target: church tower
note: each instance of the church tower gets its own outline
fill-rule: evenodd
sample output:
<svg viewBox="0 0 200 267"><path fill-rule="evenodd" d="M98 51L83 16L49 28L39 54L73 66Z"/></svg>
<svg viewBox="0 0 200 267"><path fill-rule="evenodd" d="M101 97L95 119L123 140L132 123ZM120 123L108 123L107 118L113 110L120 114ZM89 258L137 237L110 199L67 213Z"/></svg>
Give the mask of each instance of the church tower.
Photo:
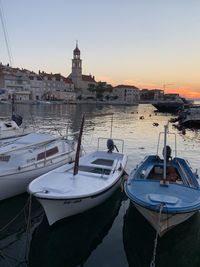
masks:
<svg viewBox="0 0 200 267"><path fill-rule="evenodd" d="M72 67L72 71L71 76L73 82L76 88L80 88L81 87L82 75L82 60L80 58L80 51L78 47L78 41L76 44L76 47L73 51Z"/></svg>

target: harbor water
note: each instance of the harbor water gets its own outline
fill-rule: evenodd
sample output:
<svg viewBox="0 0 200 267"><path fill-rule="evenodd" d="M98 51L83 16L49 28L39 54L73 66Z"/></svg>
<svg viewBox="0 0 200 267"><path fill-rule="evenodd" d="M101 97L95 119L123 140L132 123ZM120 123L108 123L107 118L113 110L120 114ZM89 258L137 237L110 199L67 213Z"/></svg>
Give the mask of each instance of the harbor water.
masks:
<svg viewBox="0 0 200 267"><path fill-rule="evenodd" d="M143 267L150 266L153 255L155 232L149 224L135 209L126 197L121 186L108 200L101 205L84 213L60 221L50 228L48 224L42 208L34 198L30 199L29 195L25 194L0 202L0 267L14 266L51 267L74 267L78 266L91 267ZM86 104L72 105L44 104L33 105L21 104L16 107L17 113L23 116L25 122L42 131L60 134L72 133L78 131L80 126L82 115L85 114L85 120L82 143L86 153L97 148L98 137L124 139L124 151L128 156L126 170L128 174L147 155L157 153L158 133L163 132L164 126L173 116L169 114L156 113L154 107L150 104L145 104L133 106L85 105ZM200 214L198 213L192 218L171 230L158 241L155 266L164 267L170 266L193 267L200 266ZM168 142L175 154L175 135L176 137L177 155L187 159L194 170L200 173L200 131L186 129L186 133L180 131L169 122L169 129L174 135L170 135ZM0 104L0 117L10 118L11 106L7 104ZM162 155L163 139L159 147L159 154ZM106 140L102 147L106 150Z"/></svg>

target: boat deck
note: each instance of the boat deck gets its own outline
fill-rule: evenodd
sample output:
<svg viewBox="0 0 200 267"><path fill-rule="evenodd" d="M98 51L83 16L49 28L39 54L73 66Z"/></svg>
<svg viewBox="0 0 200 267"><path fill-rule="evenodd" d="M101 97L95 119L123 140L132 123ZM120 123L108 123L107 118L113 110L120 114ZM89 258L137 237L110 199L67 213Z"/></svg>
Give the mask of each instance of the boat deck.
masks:
<svg viewBox="0 0 200 267"><path fill-rule="evenodd" d="M88 154L80 158L78 172L75 176L73 173L74 169L74 164L68 164L64 166L58 168L40 177L33 181L29 187L29 192L38 192L36 196L43 198L62 199L66 199L91 196L95 194L98 194L110 187L117 182L120 178L123 172L126 163L127 157L122 154L118 153L110 153L99 151L92 153Z"/></svg>
<svg viewBox="0 0 200 267"><path fill-rule="evenodd" d="M164 213L181 213L195 211L200 208L200 190L198 189L189 187L182 184L172 183L164 185L161 184L157 181L153 181L149 182L148 180L144 180L140 179L141 180L134 180L131 184L127 183L126 191L130 199L135 203L141 206L152 210L159 211L160 205L164 203L163 210Z"/></svg>

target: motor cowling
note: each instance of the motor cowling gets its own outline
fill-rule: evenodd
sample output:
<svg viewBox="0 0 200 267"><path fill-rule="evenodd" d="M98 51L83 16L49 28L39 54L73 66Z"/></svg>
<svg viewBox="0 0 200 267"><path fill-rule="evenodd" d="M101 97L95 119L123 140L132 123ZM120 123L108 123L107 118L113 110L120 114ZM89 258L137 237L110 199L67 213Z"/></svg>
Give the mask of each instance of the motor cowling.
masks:
<svg viewBox="0 0 200 267"><path fill-rule="evenodd" d="M109 154L110 153L112 153L112 151L113 151L115 147L114 142L112 139L108 139L107 142L107 146Z"/></svg>
<svg viewBox="0 0 200 267"><path fill-rule="evenodd" d="M171 153L172 152L171 147L167 145L166 148L166 159L168 162L170 158L171 159L172 158ZM164 147L163 149L163 157L164 155Z"/></svg>

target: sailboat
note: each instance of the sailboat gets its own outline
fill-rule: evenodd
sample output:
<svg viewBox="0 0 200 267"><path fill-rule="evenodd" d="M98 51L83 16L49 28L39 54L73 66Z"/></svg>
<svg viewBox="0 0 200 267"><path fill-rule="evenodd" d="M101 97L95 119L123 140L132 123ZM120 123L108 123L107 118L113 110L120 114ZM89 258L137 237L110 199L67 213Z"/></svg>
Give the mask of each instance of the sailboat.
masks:
<svg viewBox="0 0 200 267"><path fill-rule="evenodd" d="M175 157L172 157L171 152L171 147L167 145L167 137L170 133L168 131L168 123L164 128L164 132L159 134L157 153L156 155L152 155L146 156L144 160L132 171L124 185L125 191L128 197L141 214L142 214L158 233L161 236L169 230L179 224L188 219L198 211L200 207L200 186L198 174L194 173L189 164L185 159L176 156L176 137L175 140ZM164 146L163 153L164 158L161 158L158 153L160 137L164 133Z"/></svg>
<svg viewBox="0 0 200 267"><path fill-rule="evenodd" d="M49 134L43 133L31 133L22 137L18 137L15 141L8 142L0 147L0 200L6 199L20 194L26 192L27 187L30 182L37 177L45 173L74 160L76 151L75 148L75 143L73 140L69 140L66 135L66 137L57 137Z"/></svg>
<svg viewBox="0 0 200 267"><path fill-rule="evenodd" d="M110 197L120 184L122 175L126 166L127 156L123 154L123 150L124 144L123 140L117 139L108 139L107 142L107 150L99 150L99 145L100 139L106 140L105 138L99 138L98 143L97 150L79 157L79 149L81 142L81 138L83 130L84 117L83 117L79 136L79 140L75 159L75 163L67 164L41 176L29 184L28 191L29 193L34 195L44 208L48 220L49 226L60 220L67 217L81 213L94 207L100 204ZM115 144L115 140L121 142L121 154ZM117 149L116 153L113 151Z"/></svg>

